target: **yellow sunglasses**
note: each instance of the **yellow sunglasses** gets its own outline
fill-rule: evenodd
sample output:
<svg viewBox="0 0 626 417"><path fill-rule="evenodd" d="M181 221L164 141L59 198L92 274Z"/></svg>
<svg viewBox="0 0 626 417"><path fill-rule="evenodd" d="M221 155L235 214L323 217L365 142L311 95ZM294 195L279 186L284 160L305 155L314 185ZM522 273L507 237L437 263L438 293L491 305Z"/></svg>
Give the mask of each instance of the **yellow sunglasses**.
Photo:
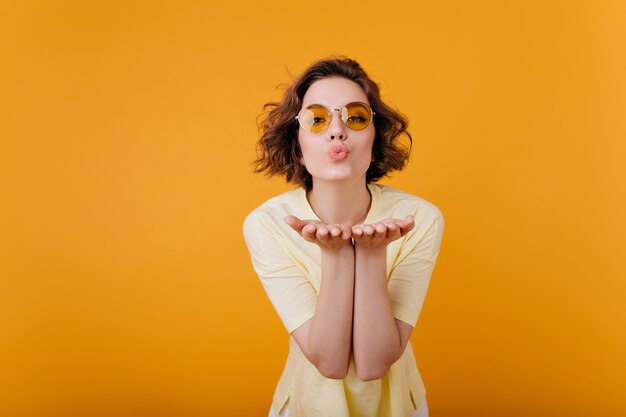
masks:
<svg viewBox="0 0 626 417"><path fill-rule="evenodd" d="M365 129L371 124L374 114L369 105L362 102L352 102L340 109L329 109L322 105L317 104L313 104L301 109L296 117L301 127L310 132L315 133L321 133L329 126L332 119L332 112L337 111L341 111L341 118L347 127L353 130L358 131Z"/></svg>

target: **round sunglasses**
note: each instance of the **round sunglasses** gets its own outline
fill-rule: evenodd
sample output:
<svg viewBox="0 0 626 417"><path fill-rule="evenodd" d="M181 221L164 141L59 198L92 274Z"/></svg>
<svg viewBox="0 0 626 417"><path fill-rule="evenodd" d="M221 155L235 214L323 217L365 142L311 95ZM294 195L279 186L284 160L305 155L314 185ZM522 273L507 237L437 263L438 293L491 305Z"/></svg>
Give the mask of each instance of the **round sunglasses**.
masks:
<svg viewBox="0 0 626 417"><path fill-rule="evenodd" d="M322 105L318 104L312 104L300 110L296 117L301 127L310 132L315 133L321 133L329 126L332 119L332 112L336 111L340 111L342 120L348 128L357 131L367 128L371 123L375 112L373 112L368 104L361 102L352 102L340 109L329 109Z"/></svg>

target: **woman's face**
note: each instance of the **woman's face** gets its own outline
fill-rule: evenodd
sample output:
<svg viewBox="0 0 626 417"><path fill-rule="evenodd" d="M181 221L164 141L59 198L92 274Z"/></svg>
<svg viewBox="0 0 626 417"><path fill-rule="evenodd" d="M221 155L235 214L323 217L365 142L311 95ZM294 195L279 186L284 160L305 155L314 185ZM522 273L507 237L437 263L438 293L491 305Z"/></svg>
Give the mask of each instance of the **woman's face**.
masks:
<svg viewBox="0 0 626 417"><path fill-rule="evenodd" d="M361 178L365 183L365 176L372 160L372 151L375 134L373 122L366 128L360 131L352 130L345 125L339 111L332 111L332 116L329 126L323 131L319 133L312 133L299 126L298 138L302 154L301 162L313 178L313 184L316 180L331 181L341 181ZM369 103L365 94L359 85L347 79L338 77L329 77L314 82L308 89L303 98L302 109L312 104L320 104L329 109L341 109L347 104L355 101Z"/></svg>

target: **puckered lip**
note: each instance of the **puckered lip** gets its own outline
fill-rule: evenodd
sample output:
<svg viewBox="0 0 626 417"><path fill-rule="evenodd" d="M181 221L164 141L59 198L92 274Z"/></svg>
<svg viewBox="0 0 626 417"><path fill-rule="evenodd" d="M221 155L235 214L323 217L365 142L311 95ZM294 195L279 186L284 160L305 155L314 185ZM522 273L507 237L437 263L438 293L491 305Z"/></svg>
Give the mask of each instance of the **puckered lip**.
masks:
<svg viewBox="0 0 626 417"><path fill-rule="evenodd" d="M342 161L349 157L349 152L348 148L342 145L338 144L330 147L328 154L329 159L333 161Z"/></svg>
<svg viewBox="0 0 626 417"><path fill-rule="evenodd" d="M334 153L332 154L341 153L349 153L349 152L348 148L343 145L342 145L336 144L338 145L332 145L329 150L329 154Z"/></svg>

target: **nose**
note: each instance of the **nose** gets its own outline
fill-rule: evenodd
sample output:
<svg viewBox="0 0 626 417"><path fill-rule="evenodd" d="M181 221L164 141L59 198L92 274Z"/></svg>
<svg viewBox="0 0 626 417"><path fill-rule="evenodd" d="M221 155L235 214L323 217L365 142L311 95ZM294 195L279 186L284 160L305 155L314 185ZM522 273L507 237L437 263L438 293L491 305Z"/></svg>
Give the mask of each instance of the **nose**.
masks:
<svg viewBox="0 0 626 417"><path fill-rule="evenodd" d="M335 131L337 132L331 132L330 137L331 140L339 140L343 141L343 140L347 139L345 132Z"/></svg>
<svg viewBox="0 0 626 417"><path fill-rule="evenodd" d="M347 139L347 134L346 127L341 118L341 111L337 109L332 110L333 114L329 128L328 133L330 140L338 140L343 141ZM338 113L334 112L337 111Z"/></svg>

